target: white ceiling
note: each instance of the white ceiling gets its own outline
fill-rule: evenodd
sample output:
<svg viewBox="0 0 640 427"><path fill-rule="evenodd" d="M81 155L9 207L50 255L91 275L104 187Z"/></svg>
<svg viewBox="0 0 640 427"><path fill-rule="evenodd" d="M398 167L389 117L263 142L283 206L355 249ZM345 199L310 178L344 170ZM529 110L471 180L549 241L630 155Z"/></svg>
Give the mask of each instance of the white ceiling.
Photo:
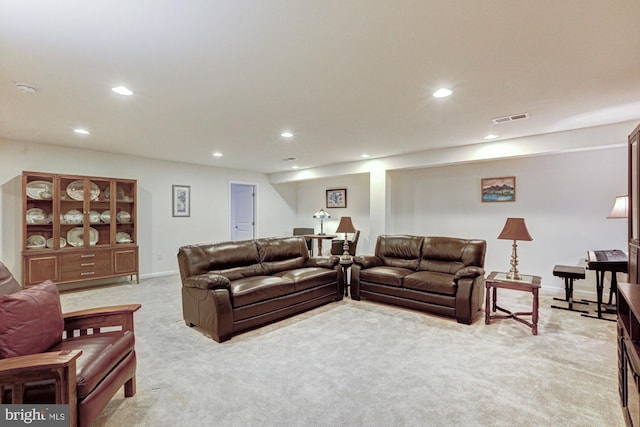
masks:
<svg viewBox="0 0 640 427"><path fill-rule="evenodd" d="M357 160L363 152L378 157L484 142L483 135L493 133L504 139L640 119L640 0L187 0L0 0L0 138L37 142L270 173L289 170L293 164L306 168ZM530 119L495 126L491 118L527 112ZM449 98L435 99L430 93L443 85L455 91ZM17 91L16 83L26 83L39 89L32 96ZM124 84L136 93L124 98L109 89ZM89 137L72 133L77 126L91 130ZM279 136L284 129L296 133L290 141ZM214 160L214 150L225 154Z"/></svg>

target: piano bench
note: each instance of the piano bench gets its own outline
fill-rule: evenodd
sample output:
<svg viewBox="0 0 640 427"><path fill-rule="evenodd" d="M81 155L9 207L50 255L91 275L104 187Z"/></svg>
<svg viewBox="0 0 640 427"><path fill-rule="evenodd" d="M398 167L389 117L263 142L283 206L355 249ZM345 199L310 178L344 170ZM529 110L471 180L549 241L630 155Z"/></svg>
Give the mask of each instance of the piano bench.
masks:
<svg viewBox="0 0 640 427"><path fill-rule="evenodd" d="M573 284L575 280L586 279L585 270L583 267L559 265L555 265L553 271L553 275L564 279L565 287L565 298L553 298L555 300L568 302L568 307L563 307L551 305L552 308L574 311L584 313L588 313L588 311L575 309L573 308L573 304L589 304L586 302L573 301Z"/></svg>

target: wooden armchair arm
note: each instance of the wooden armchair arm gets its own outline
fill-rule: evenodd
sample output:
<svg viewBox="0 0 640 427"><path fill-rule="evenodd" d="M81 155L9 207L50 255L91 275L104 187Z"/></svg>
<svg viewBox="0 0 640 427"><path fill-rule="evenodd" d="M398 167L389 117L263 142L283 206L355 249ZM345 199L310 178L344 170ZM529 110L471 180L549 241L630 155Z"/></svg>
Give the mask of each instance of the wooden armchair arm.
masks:
<svg viewBox="0 0 640 427"><path fill-rule="evenodd" d="M24 383L46 380L55 380L56 404L69 404L70 425L74 425L77 418L77 394L76 359L82 354L82 350L69 350L65 351L41 353L10 358L0 360L0 404L4 403L4 387L9 384L12 388L11 404L23 404Z"/></svg>
<svg viewBox="0 0 640 427"><path fill-rule="evenodd" d="M79 330L80 336L87 335L87 330L92 330L92 333L101 333L101 328L114 327L124 331L128 330L134 333L133 313L141 308L141 304L124 305L94 308L66 313L63 315L64 321L64 328L67 338L74 337L74 330Z"/></svg>

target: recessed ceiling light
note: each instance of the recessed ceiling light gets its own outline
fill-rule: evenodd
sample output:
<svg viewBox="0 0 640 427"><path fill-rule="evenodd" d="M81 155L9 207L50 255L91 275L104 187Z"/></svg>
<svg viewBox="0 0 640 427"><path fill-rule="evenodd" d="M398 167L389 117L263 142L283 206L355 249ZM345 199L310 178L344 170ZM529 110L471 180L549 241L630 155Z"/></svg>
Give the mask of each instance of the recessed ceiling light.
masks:
<svg viewBox="0 0 640 427"><path fill-rule="evenodd" d="M133 95L133 91L132 91L126 87L122 86L112 87L112 91L118 94L126 96L130 96Z"/></svg>
<svg viewBox="0 0 640 427"><path fill-rule="evenodd" d="M299 166L295 165L290 168L294 169L299 169Z"/></svg>
<svg viewBox="0 0 640 427"><path fill-rule="evenodd" d="M281 136L285 138L292 138L294 136L292 132L288 131L285 131L281 133Z"/></svg>
<svg viewBox="0 0 640 427"><path fill-rule="evenodd" d="M87 135L91 134L90 133L88 130L80 128L76 128L78 129L74 129L74 132L78 134Z"/></svg>
<svg viewBox="0 0 640 427"><path fill-rule="evenodd" d="M223 156L223 154L219 152L215 152L211 155L214 155L212 156L218 158Z"/></svg>
<svg viewBox="0 0 640 427"><path fill-rule="evenodd" d="M362 153L360 157L363 158L368 158L371 156L365 153L363 155Z"/></svg>
<svg viewBox="0 0 640 427"><path fill-rule="evenodd" d="M452 94L452 92L450 89L446 88L441 88L436 91L433 94L434 97L439 98L446 97Z"/></svg>
<svg viewBox="0 0 640 427"><path fill-rule="evenodd" d="M30 85L21 83L17 83L19 84L16 84L17 89L22 93L27 94L35 94L35 93L37 89L34 87Z"/></svg>
<svg viewBox="0 0 640 427"><path fill-rule="evenodd" d="M485 140L490 140L498 138L498 136L493 134L490 134L485 136L484 137Z"/></svg>

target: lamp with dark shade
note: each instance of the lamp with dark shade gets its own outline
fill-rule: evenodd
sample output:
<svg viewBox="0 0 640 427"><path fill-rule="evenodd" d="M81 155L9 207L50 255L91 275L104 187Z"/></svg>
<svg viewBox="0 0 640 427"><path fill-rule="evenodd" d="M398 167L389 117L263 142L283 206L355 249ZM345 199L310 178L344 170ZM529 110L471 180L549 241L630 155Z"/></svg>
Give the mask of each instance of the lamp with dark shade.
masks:
<svg viewBox="0 0 640 427"><path fill-rule="evenodd" d="M628 218L628 198L627 194L622 196L617 196L615 200L614 205L610 213L607 217L609 219L624 218Z"/></svg>
<svg viewBox="0 0 640 427"><path fill-rule="evenodd" d="M313 216L315 218L320 219L321 229L319 235L325 235L324 231L323 230L323 220L331 218L331 215L323 209L318 210Z"/></svg>
<svg viewBox="0 0 640 427"><path fill-rule="evenodd" d="M336 233L344 233L343 255L341 257L341 261L350 261L351 257L349 250L349 243L347 239L347 233L355 233L356 230L352 222L351 217L345 216L346 217L341 217L340 222L337 229L336 228Z"/></svg>
<svg viewBox="0 0 640 427"><path fill-rule="evenodd" d="M517 241L531 241L533 240L526 227L524 218L507 218L504 228L498 237L498 239L509 240L513 240L511 259L510 263L511 267L510 271L507 275L507 278L511 280L521 280L522 278L518 271L517 267L518 263L517 258Z"/></svg>

